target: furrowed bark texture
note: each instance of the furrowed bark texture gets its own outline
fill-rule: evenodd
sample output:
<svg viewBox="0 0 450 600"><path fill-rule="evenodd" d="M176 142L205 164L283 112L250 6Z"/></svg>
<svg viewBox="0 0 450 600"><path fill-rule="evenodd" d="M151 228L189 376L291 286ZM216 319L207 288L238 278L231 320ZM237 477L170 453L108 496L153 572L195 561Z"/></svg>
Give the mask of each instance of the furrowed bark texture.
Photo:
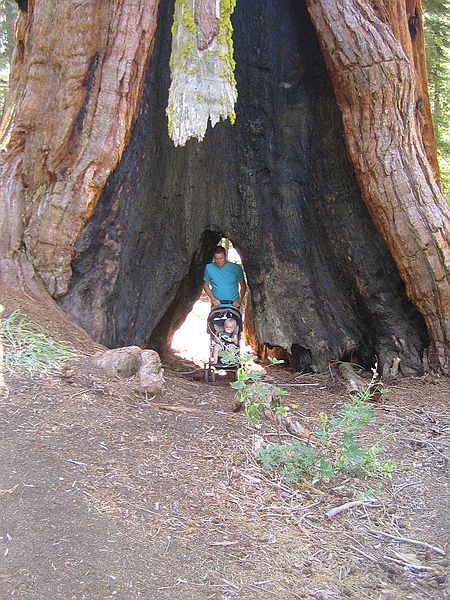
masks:
<svg viewBox="0 0 450 600"><path fill-rule="evenodd" d="M176 328L182 323L201 290L203 269L221 235L230 238L241 254L251 290L254 333L259 342L288 351L295 369L325 371L332 359L350 358L372 367L375 361L388 364L399 355L403 374L420 373L423 347L428 343L422 319L406 297L404 286L393 262L364 205L343 145L342 120L305 4L296 0L247 0L237 4L233 19L237 82L239 91L236 123L222 122L208 132L201 144L189 140L184 148L175 148L168 137L165 110L167 103L173 2L161 3L156 43L145 86L141 110L129 144L103 192L92 217L77 240L70 290L60 303L97 339L109 346L136 344L161 350L167 347Z"/></svg>
<svg viewBox="0 0 450 600"><path fill-rule="evenodd" d="M158 0L115 0L111 2L62 0L56 4L49 0L29 0L27 10L20 13L9 97L2 122L0 168L1 195L0 204L0 276L3 281L23 285L33 278L31 262L52 296L58 297L67 291L71 275L70 263L74 255L74 243L82 227L92 214L104 184L119 160L138 110L144 76L153 45Z"/></svg>
<svg viewBox="0 0 450 600"><path fill-rule="evenodd" d="M403 50L388 25L377 16L369 3L361 0L308 0L308 8L317 32L342 116L348 154L354 166L361 193L371 215L395 261L409 297L424 317L431 341L428 358L430 364L435 370L450 373L450 249L449 244L450 210L436 183L415 124L415 83L414 72Z"/></svg>
<svg viewBox="0 0 450 600"><path fill-rule="evenodd" d="M415 121L428 159L432 167L436 180L440 183L440 176L437 155L437 148L428 91L428 82L425 47L422 0L398 0L394 1L378 0L372 0L372 4L378 16L391 27L393 33L400 44L415 72L414 96L415 106Z"/></svg>

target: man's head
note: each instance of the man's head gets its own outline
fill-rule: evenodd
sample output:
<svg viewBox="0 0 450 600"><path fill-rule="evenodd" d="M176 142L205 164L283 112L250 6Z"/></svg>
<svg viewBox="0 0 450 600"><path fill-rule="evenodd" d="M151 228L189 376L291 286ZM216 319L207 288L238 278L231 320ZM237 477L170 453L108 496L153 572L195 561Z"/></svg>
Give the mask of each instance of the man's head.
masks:
<svg viewBox="0 0 450 600"><path fill-rule="evenodd" d="M214 251L214 260L216 264L220 267L224 266L227 260L227 257L225 248L221 246L217 246Z"/></svg>
<svg viewBox="0 0 450 600"><path fill-rule="evenodd" d="M234 318L229 318L224 321L224 329L225 333L230 334L234 333L237 327L237 322Z"/></svg>

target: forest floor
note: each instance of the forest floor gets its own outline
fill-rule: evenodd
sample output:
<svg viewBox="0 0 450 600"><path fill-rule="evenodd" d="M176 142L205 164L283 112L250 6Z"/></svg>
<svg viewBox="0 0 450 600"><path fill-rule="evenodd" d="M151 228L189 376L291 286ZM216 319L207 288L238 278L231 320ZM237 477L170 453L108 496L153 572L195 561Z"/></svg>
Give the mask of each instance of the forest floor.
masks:
<svg viewBox="0 0 450 600"><path fill-rule="evenodd" d="M0 301L5 307L4 317L19 308L28 318L46 328L53 337L69 341L79 354L58 369L31 375L20 368L5 374L0 419L0 597L43 600L164 599L330 599L413 600L448 598L449 482L449 378L398 378L390 383L388 397L374 407L377 420L362 433L368 443L378 438L380 426L384 428L385 457L395 461L393 477L382 480L381 496L371 492L378 480L360 480L342 476L329 482L291 484L261 467L253 451L254 434L276 442L276 432L269 421L258 430L248 424L243 413L233 413L233 392L226 377L214 384L205 383L193 364L173 356L165 362L165 387L161 398L142 397L131 380L110 379L92 366L91 356L100 349L73 326L49 314L48 310L30 299L0 289ZM319 410L334 416L348 400L347 393L332 372L323 375L299 374L278 366L271 371L271 378L290 392L285 402L305 428L315 430ZM330 517L327 511L367 496L374 498Z"/></svg>

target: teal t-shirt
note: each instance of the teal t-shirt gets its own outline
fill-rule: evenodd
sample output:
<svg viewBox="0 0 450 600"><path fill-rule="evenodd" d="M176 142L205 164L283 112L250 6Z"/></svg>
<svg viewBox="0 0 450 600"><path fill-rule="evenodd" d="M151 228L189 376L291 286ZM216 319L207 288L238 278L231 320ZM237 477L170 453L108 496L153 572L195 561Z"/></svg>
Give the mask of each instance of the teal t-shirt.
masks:
<svg viewBox="0 0 450 600"><path fill-rule="evenodd" d="M218 267L216 263L210 263L206 265L203 279L211 284L213 294L216 299L221 300L230 300L234 302L239 300L239 288L238 283L244 280L243 270L240 265L227 261L223 267Z"/></svg>

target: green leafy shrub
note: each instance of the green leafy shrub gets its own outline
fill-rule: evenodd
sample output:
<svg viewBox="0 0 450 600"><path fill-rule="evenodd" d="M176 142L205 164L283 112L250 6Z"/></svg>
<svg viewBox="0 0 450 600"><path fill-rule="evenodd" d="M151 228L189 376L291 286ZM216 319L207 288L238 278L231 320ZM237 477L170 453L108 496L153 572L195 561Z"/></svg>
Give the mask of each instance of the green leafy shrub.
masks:
<svg viewBox="0 0 450 600"><path fill-rule="evenodd" d="M258 451L258 457L264 467L276 472L289 482L296 482L303 477L310 477L320 479L330 479L342 473L346 473L356 477L388 476L395 470L393 461L380 462L379 456L385 449L377 443L367 448L362 447L357 440L357 432L376 421L371 403L378 377L375 365L372 378L367 387L356 394L351 394L349 402L345 404L340 414L330 418L323 412L318 414L319 427L311 436L306 444L299 441L281 443L280 428L280 418L287 416L288 408L281 403L281 399L288 393L281 388L268 385L261 381L261 373L252 366L256 357L248 353L241 356L235 354L233 359L241 364L237 370L237 380L230 385L236 392L235 398L238 404L244 407L247 418L250 423L259 426L266 410L273 414L280 444L270 444ZM388 391L377 387L377 392L382 394ZM272 358L271 364L278 364L282 362Z"/></svg>
<svg viewBox="0 0 450 600"><path fill-rule="evenodd" d="M281 474L286 481L296 482L306 473L310 473L316 469L318 458L318 454L316 450L310 447L303 445L295 441L287 444L271 444L261 450L259 455L262 465L269 470L275 470Z"/></svg>
<svg viewBox="0 0 450 600"><path fill-rule="evenodd" d="M262 374L253 367L256 356L250 353L233 353L221 359L232 364L239 364L236 374L236 380L229 385L236 391L235 396L237 406L243 406L247 417L250 423L256 425L260 422L266 410L272 411L274 415L286 416L287 407L281 405L280 398L287 395L287 392L281 388L268 385L261 382ZM271 365L281 364L284 362L277 359L269 358Z"/></svg>
<svg viewBox="0 0 450 600"><path fill-rule="evenodd" d="M328 420L326 413L319 413L319 421L322 426L315 432L308 444L293 442L285 444L270 444L260 450L259 457L264 467L275 471L288 481L294 482L305 476L320 479L330 479L342 473L346 473L356 477L388 476L395 470L393 461L380 462L379 456L385 449L377 443L367 448L361 446L356 437L356 432L375 421L372 406L365 404L360 398L354 398L344 406L341 414Z"/></svg>

